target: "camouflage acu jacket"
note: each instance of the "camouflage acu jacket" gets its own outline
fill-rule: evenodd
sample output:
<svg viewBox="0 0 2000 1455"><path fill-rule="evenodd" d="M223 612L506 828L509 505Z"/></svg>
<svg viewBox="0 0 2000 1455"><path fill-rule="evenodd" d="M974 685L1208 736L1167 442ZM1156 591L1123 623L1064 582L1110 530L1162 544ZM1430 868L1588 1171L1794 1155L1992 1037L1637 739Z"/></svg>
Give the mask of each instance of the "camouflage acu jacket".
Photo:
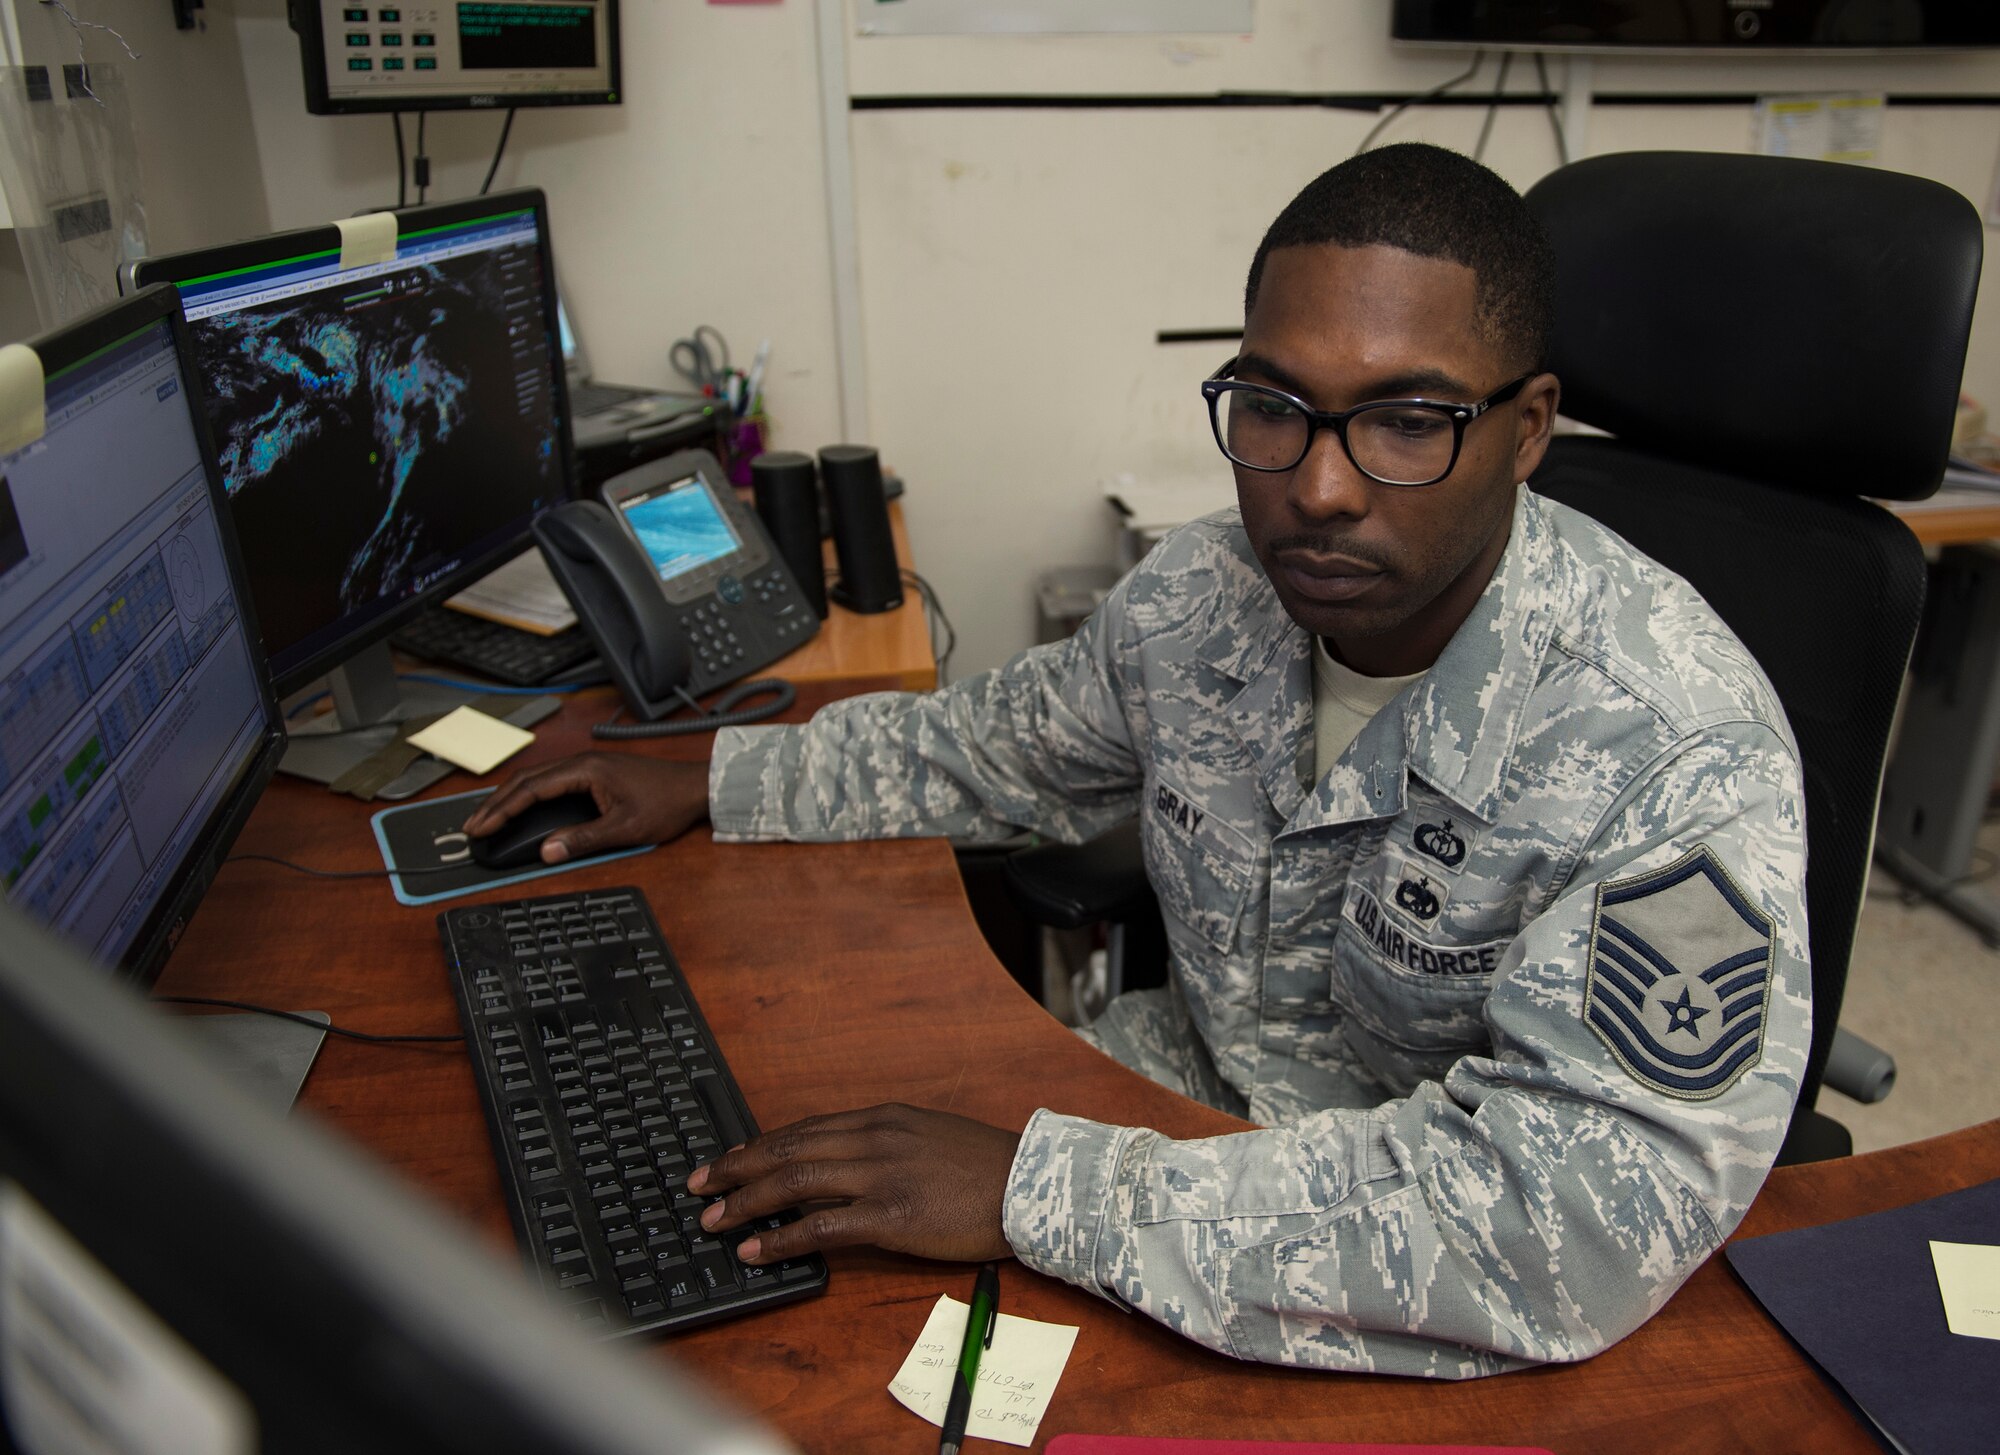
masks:
<svg viewBox="0 0 2000 1455"><path fill-rule="evenodd" d="M1195 1142L1043 1111L1029 1123L1010 1177L1004 1228L1024 1264L1098 1292L1231 1356L1328 1368L1457 1377L1594 1354L1647 1319L1739 1221L1775 1158L1796 1096L1810 1032L1802 808L1797 750L1771 689L1748 653L1686 584L1580 514L1523 490L1496 577L1432 670L1401 693L1314 783L1309 638L1282 610L1232 513L1192 523L1163 542L1074 637L930 696L879 695L833 704L807 727L723 733L710 772L714 822L721 837L1002 836L1018 825L1079 841L1137 813L1172 945L1171 985L1118 998L1087 1034L1127 1064L1265 1129Z"/></svg>

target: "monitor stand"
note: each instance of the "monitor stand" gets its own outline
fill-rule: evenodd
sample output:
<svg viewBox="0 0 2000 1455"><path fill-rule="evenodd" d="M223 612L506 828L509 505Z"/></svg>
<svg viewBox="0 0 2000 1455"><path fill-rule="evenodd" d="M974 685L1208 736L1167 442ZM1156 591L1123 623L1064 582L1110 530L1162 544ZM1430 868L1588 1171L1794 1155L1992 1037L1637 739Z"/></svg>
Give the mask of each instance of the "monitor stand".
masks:
<svg viewBox="0 0 2000 1455"><path fill-rule="evenodd" d="M200 1044L203 1051L262 1103L282 1114L292 1106L324 1040L330 1018L323 1012L309 1011L300 1013L319 1024L310 1027L295 1021L252 1013L211 1014L176 1016L174 1023Z"/></svg>
<svg viewBox="0 0 2000 1455"><path fill-rule="evenodd" d="M292 731L280 767L285 772L331 786L396 741L401 724L410 719L440 715L483 695L475 688L451 688L399 679L388 644L381 642L350 659L326 678L336 710ZM455 771L452 765L427 756L421 756L373 792L372 797L393 801L409 798ZM505 698L506 705L492 714L523 729L557 712L560 699L547 694Z"/></svg>

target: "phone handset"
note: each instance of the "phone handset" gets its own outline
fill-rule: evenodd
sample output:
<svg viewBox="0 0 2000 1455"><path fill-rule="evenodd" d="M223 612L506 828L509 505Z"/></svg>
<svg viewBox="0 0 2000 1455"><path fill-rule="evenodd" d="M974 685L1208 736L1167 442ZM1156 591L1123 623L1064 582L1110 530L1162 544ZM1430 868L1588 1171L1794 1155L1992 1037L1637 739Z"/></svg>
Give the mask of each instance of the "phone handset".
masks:
<svg viewBox="0 0 2000 1455"><path fill-rule="evenodd" d="M651 571L607 508L595 501L571 501L545 512L534 521L533 532L557 580L593 639L622 693L642 716L654 719L679 704L676 690L689 682L692 666L691 649Z"/></svg>

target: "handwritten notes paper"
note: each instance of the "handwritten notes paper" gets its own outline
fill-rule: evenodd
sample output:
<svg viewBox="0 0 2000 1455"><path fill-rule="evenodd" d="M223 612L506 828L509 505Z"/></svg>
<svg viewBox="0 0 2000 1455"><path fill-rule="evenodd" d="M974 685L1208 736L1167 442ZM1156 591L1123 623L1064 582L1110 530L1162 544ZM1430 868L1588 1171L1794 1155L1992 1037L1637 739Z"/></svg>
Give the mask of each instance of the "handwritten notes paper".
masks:
<svg viewBox="0 0 2000 1455"><path fill-rule="evenodd" d="M992 1346L982 1353L967 1435L1023 1446L1030 1445L1074 1345L1078 1329L1001 1314L998 1318ZM897 1400L932 1424L942 1427L969 1313L968 1304L941 1295L911 1351L888 1388Z"/></svg>
<svg viewBox="0 0 2000 1455"><path fill-rule="evenodd" d="M2000 1247L1932 1240L1929 1244L1950 1331L1954 1334L2000 1340Z"/></svg>

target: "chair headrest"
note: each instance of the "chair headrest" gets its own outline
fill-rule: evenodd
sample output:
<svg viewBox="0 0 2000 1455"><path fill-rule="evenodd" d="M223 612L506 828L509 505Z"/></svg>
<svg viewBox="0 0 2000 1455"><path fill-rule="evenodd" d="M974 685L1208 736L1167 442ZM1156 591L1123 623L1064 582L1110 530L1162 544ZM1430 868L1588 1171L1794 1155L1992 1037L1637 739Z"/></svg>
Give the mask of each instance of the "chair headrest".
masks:
<svg viewBox="0 0 2000 1455"><path fill-rule="evenodd" d="M1845 164L1717 153L1648 152L1606 155L1564 166L1529 189L1525 200L1551 234L1557 260L1557 317L1550 364L1563 383L1562 412L1649 451L1815 493L1914 499L1932 494L1944 468L1964 364L1983 243L1978 212L1956 191L1915 176Z"/></svg>

